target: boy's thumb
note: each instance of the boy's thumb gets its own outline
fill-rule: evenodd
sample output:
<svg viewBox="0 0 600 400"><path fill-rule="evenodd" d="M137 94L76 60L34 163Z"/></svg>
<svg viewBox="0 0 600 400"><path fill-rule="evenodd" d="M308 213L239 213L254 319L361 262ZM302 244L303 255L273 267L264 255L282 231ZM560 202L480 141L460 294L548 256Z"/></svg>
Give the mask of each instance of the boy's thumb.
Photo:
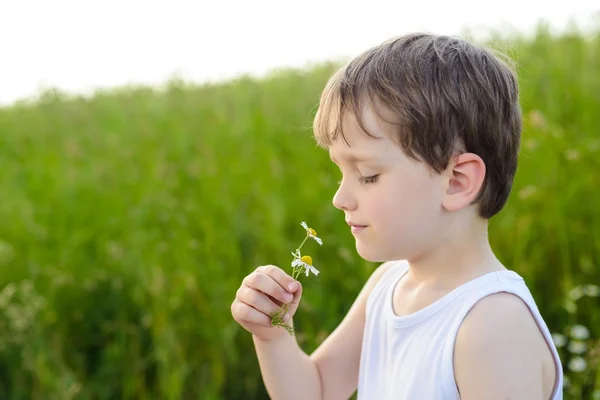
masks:
<svg viewBox="0 0 600 400"><path fill-rule="evenodd" d="M292 317L297 309L302 296L302 290L303 292L302 284L298 281L296 281L296 284L297 288L296 288L294 293L293 294L293 299L291 303L289 305L289 310L288 312Z"/></svg>

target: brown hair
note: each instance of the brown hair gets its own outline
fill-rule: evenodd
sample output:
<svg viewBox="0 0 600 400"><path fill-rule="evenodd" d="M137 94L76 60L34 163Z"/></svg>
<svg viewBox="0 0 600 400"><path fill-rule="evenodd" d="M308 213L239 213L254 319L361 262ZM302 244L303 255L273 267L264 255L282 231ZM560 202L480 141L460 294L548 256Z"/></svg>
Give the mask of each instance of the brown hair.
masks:
<svg viewBox="0 0 600 400"><path fill-rule="evenodd" d="M395 121L389 121L399 128L393 137L408 156L424 162L438 174L445 169L457 150L475 153L482 158L486 166L486 174L483 186L475 202L479 204L479 215L489 219L503 208L509 196L516 171L522 123L517 76L513 64L502 54L478 47L464 40L453 37L416 33L392 39L366 51L339 70L330 78L321 96L319 107L313 125L316 142L326 148L340 135L346 140L341 127L343 114L347 109L354 115L364 132L370 136L361 120L361 103L366 99L372 104L379 103L393 113Z"/></svg>

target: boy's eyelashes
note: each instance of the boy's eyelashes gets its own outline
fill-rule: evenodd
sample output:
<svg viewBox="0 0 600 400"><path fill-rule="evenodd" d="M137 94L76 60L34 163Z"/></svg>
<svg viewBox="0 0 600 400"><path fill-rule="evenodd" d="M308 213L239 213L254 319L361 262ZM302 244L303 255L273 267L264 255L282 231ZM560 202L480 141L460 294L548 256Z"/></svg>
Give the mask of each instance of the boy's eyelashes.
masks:
<svg viewBox="0 0 600 400"><path fill-rule="evenodd" d="M361 184L371 184L377 182L378 178L379 178L379 174L375 174L377 175L367 176L360 176L358 179ZM338 183L336 184L341 185L342 181L340 180L336 182Z"/></svg>
<svg viewBox="0 0 600 400"><path fill-rule="evenodd" d="M359 183L360 182L363 184L370 184L374 183L378 180L379 174L375 174L377 175L374 175L366 177L361 176L359 179Z"/></svg>

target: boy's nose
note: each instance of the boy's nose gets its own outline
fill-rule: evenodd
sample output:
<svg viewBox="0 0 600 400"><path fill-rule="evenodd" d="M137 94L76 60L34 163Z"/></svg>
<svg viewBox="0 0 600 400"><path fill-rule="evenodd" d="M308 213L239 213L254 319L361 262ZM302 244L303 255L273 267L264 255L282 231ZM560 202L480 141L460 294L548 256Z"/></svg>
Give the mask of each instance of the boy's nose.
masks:
<svg viewBox="0 0 600 400"><path fill-rule="evenodd" d="M334 206L338 209L346 211L349 210L354 210L356 207L356 201L348 189L346 185L342 182L339 187L334 196L332 202Z"/></svg>

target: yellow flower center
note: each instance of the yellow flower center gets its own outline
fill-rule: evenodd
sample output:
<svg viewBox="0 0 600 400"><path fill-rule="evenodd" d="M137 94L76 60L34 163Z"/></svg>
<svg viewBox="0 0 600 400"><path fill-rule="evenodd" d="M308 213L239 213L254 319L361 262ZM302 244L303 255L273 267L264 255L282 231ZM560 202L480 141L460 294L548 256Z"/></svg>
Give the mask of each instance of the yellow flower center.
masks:
<svg viewBox="0 0 600 400"><path fill-rule="evenodd" d="M313 265L312 262L312 258L309 256L306 255L301 257L301 261L302 261L307 264L311 266Z"/></svg>
<svg viewBox="0 0 600 400"><path fill-rule="evenodd" d="M315 230L311 228L308 229L308 230L310 234L310 235L315 236L317 236L317 234Z"/></svg>

